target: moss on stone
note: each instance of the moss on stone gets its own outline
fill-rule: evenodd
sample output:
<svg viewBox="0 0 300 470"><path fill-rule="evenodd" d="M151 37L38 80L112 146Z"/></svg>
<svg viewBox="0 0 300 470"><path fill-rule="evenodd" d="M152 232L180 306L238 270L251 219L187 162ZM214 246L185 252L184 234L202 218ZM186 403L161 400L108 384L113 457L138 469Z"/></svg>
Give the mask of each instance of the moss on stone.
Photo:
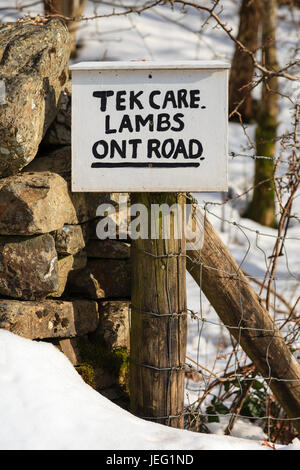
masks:
<svg viewBox="0 0 300 470"><path fill-rule="evenodd" d="M85 382L93 388L96 389L95 371L93 366L90 364L86 363L82 363L74 367L81 376Z"/></svg>
<svg viewBox="0 0 300 470"><path fill-rule="evenodd" d="M119 348L112 350L110 350L106 347L101 338L96 335L90 335L88 341L84 338L78 338L78 346L81 359L84 365L89 365L91 369L93 369L95 377L95 369L101 368L113 375L121 387L127 390L128 386L129 351L125 348Z"/></svg>

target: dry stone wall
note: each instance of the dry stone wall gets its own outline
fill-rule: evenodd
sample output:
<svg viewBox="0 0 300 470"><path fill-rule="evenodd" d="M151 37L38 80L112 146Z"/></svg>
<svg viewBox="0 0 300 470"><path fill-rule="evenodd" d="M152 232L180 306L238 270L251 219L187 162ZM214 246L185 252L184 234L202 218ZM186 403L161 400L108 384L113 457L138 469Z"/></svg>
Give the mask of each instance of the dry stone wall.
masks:
<svg viewBox="0 0 300 470"><path fill-rule="evenodd" d="M23 22L0 25L0 80L4 81L6 89L5 103L0 104L0 327L27 338L52 342L66 355L86 381L96 389L116 400L126 396L129 346L130 288L130 243L116 240L99 240L96 235L96 209L100 203L110 201L113 195L105 193L71 193L71 86L68 77L68 62L70 51L69 33L63 23L56 18L39 25L29 19Z"/></svg>

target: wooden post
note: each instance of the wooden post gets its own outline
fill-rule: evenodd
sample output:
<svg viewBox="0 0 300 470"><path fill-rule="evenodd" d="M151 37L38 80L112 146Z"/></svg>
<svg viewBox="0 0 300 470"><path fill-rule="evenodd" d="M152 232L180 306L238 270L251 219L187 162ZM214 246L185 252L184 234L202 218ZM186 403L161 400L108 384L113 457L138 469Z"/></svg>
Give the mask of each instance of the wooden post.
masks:
<svg viewBox="0 0 300 470"><path fill-rule="evenodd" d="M223 243L207 219L198 216L196 211L196 222L198 229L204 230L204 242L201 249L188 251L187 266L188 271L199 285L219 316L222 321L253 362L258 370L267 381L275 396L287 413L296 429L300 433L300 366L290 351L277 327L259 297L250 285L227 248Z"/></svg>
<svg viewBox="0 0 300 470"><path fill-rule="evenodd" d="M186 284L185 277L186 265L184 236L180 239L175 239L171 230L170 238L164 240L161 236L162 223L167 221L165 216L159 215L156 221L159 226L159 239L138 239L133 243L132 252L132 295L131 340L130 389L131 411L138 416L175 427L183 428L184 418L184 369L186 350L187 322L186 311ZM161 204L166 203L170 206L176 202L182 205L185 198L174 193L134 193L131 198L131 203L142 203L148 209L148 226L150 231L151 223L150 216L151 204ZM171 229L174 225L175 219L171 215Z"/></svg>

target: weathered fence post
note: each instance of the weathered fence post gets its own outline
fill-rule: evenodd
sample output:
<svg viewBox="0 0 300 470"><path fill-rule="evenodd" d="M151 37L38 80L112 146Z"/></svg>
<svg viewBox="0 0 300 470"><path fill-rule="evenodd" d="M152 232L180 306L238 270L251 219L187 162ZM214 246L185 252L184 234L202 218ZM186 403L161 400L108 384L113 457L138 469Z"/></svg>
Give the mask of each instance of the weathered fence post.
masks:
<svg viewBox="0 0 300 470"><path fill-rule="evenodd" d="M138 239L133 243L132 252L132 294L131 339L130 387L131 410L134 414L160 423L182 428L184 419L184 369L186 350L187 321L186 314L186 284L185 279L186 265L184 236L180 239L176 239L172 230L175 220L176 214L170 216L171 222L170 238L162 239L162 224L170 219L165 214L155 214L158 216L159 238ZM151 227L151 212L153 221L153 212L150 205L167 203L170 207L173 203L183 204L185 198L174 193L134 193L132 197L132 203L141 203L148 209L148 227Z"/></svg>

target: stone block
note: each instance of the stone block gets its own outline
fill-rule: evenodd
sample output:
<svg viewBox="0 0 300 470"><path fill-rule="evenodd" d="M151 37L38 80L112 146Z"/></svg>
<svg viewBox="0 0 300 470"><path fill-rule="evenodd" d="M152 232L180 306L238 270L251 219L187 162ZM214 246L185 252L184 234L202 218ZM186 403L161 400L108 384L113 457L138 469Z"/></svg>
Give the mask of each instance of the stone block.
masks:
<svg viewBox="0 0 300 470"><path fill-rule="evenodd" d="M98 307L96 302L87 300L78 299L71 301L50 300L40 301L29 301L3 300L0 300L0 328L6 329L14 333L27 338L32 339L67 338L85 335L96 330L99 320Z"/></svg>
<svg viewBox="0 0 300 470"><path fill-rule="evenodd" d="M35 25L30 19L10 24L2 24L0 28L0 79L5 83L5 103L0 106L0 176L4 177L17 173L35 157L42 139L57 113L60 96L65 87L68 77L68 61L70 53L70 36L64 23L56 18L48 21L43 25Z"/></svg>

